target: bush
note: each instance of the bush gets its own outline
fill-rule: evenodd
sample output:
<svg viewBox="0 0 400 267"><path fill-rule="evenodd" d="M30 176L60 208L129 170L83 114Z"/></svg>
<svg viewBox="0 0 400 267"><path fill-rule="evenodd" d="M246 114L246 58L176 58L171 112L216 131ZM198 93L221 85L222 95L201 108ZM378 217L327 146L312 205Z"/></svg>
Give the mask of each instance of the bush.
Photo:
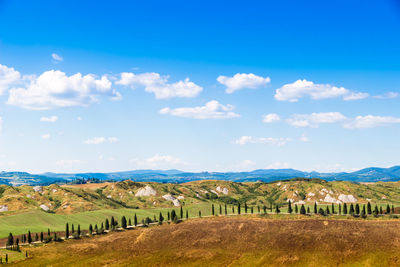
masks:
<svg viewBox="0 0 400 267"><path fill-rule="evenodd" d="M388 216L390 217L388 218L393 219L397 219L400 217L397 215L392 214Z"/></svg>

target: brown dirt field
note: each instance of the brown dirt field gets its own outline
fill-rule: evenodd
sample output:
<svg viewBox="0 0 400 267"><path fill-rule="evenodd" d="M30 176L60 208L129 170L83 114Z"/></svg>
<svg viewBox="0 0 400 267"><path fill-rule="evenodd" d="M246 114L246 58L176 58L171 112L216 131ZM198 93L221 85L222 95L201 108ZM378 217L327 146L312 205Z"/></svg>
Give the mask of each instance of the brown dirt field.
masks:
<svg viewBox="0 0 400 267"><path fill-rule="evenodd" d="M321 219L277 220L263 218L234 217L230 218L208 218L192 220L175 225L167 225L116 233L79 240L70 240L64 243L50 244L43 247L29 248L28 251L33 257L14 265L21 266L400 266L400 221L325 220Z"/></svg>

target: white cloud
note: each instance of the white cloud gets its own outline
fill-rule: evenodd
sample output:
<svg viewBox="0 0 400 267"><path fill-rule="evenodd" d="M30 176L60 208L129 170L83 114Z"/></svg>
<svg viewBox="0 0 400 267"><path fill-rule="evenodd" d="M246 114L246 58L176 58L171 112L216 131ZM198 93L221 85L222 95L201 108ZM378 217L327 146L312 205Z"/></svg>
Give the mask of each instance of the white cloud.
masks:
<svg viewBox="0 0 400 267"><path fill-rule="evenodd" d="M59 55L55 53L51 53L53 54L51 55L53 60L55 61L53 62L59 63L57 62L62 62L64 59Z"/></svg>
<svg viewBox="0 0 400 267"><path fill-rule="evenodd" d="M58 117L53 115L54 116L48 117L41 117L40 120L42 122L49 122L53 123L57 121L58 119Z"/></svg>
<svg viewBox="0 0 400 267"><path fill-rule="evenodd" d="M213 100L206 103L205 106L191 107L187 107L171 109L172 108L167 107L160 110L160 114L169 114L175 116L188 118L201 119L223 119L240 117L240 115L233 112L235 106L229 105L221 105L217 100Z"/></svg>
<svg viewBox="0 0 400 267"><path fill-rule="evenodd" d="M21 78L21 74L13 68L10 68L4 65L0 64L0 95L4 94L5 91L9 90L10 86L14 84L19 82Z"/></svg>
<svg viewBox="0 0 400 267"><path fill-rule="evenodd" d="M78 121L82 121L84 119L82 117L78 116L77 119Z"/></svg>
<svg viewBox="0 0 400 267"><path fill-rule="evenodd" d="M334 123L343 121L347 119L344 115L338 112L325 112L327 113L323 113L301 114L295 114L289 119L286 121L291 125L297 127L311 127L315 128L319 126L319 124L326 123Z"/></svg>
<svg viewBox="0 0 400 267"><path fill-rule="evenodd" d="M343 125L344 128L372 128L382 126L387 126L387 125L400 123L400 118L387 116L380 116L369 115L365 116L358 116Z"/></svg>
<svg viewBox="0 0 400 267"><path fill-rule="evenodd" d="M114 143L119 141L119 139L115 137L107 137L109 138L103 137L94 137L89 139L88 139L83 142L84 144L95 145L104 143L108 142L109 143Z"/></svg>
<svg viewBox="0 0 400 267"><path fill-rule="evenodd" d="M400 96L400 94L396 92L387 92L387 93L380 95L374 96L374 98L381 99L392 99L396 98Z"/></svg>
<svg viewBox="0 0 400 267"><path fill-rule="evenodd" d="M146 92L154 93L157 99L164 99L178 97L187 97L185 98L196 97L203 89L203 88L190 81L189 78L173 83L168 83L169 76L161 76L160 74L152 72L153 73L146 73L138 74L130 73L124 72L126 73L121 73L121 78L115 83L117 84L126 86L130 86L131 88L135 88L143 86Z"/></svg>
<svg viewBox="0 0 400 267"><path fill-rule="evenodd" d="M39 76L30 76L24 87L14 88L10 89L10 94L7 103L11 105L22 107L27 109L42 110L50 109L60 107L83 106L98 102L100 96L107 96L117 100L121 97L119 93L111 88L111 81L105 75L98 79L92 74L84 75L78 73L68 77L64 72L53 70L45 72Z"/></svg>
<svg viewBox="0 0 400 267"><path fill-rule="evenodd" d="M266 166L266 169L287 169L289 168L289 164L286 162L276 162L272 163Z"/></svg>
<svg viewBox="0 0 400 267"><path fill-rule="evenodd" d="M263 144L267 144L281 146L285 145L293 139L289 138L274 138L270 137L262 138L257 138L250 136L243 136L238 139L234 141L234 143L239 145L254 144L258 144L256 143Z"/></svg>
<svg viewBox="0 0 400 267"><path fill-rule="evenodd" d="M49 134L44 134L40 137L45 140L50 139L51 135Z"/></svg>
<svg viewBox="0 0 400 267"><path fill-rule="evenodd" d="M132 159L130 162L135 165L139 168L157 168L164 167L169 168L172 166L181 165L185 165L186 163L184 162L179 158L169 155L161 155L157 154L153 156L143 160L136 159Z"/></svg>
<svg viewBox="0 0 400 267"><path fill-rule="evenodd" d="M297 102L300 98L308 96L315 100L332 98L341 97L345 100L354 100L363 98L368 97L368 93L363 93L353 92L343 87L339 87L333 86L329 84L316 84L311 81L303 80L298 80L290 84L286 84L280 88L277 89L274 98L281 101Z"/></svg>
<svg viewBox="0 0 400 267"><path fill-rule="evenodd" d="M226 86L226 93L230 94L234 92L235 91L243 89L254 89L265 86L269 83L270 83L270 78L268 77L264 77L258 76L252 73L247 74L245 73L238 73L233 76L234 77L220 76L216 79L219 83Z"/></svg>
<svg viewBox="0 0 400 267"><path fill-rule="evenodd" d="M74 159L71 159L67 160L59 160L55 163L60 166L70 165L81 164L85 163L85 161Z"/></svg>
<svg viewBox="0 0 400 267"><path fill-rule="evenodd" d="M348 94L343 96L343 98L345 101L358 100L363 99L369 97L369 94L367 93L355 92L351 92Z"/></svg>
<svg viewBox="0 0 400 267"><path fill-rule="evenodd" d="M275 122L280 120L280 116L278 114L272 113L270 114L264 115L263 118L263 122L266 123L270 123Z"/></svg>

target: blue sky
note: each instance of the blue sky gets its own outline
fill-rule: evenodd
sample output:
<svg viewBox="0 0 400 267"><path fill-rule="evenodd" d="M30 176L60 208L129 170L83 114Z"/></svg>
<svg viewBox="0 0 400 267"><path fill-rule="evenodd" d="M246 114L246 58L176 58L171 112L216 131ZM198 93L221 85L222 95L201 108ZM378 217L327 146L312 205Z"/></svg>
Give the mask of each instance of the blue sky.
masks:
<svg viewBox="0 0 400 267"><path fill-rule="evenodd" d="M236 171L263 168L294 168L302 170L347 171L370 166L386 167L399 164L400 146L398 139L400 127L400 1L127 1L65 1L14 1L0 0L0 169L35 172L115 171L137 169L178 169L194 171Z"/></svg>

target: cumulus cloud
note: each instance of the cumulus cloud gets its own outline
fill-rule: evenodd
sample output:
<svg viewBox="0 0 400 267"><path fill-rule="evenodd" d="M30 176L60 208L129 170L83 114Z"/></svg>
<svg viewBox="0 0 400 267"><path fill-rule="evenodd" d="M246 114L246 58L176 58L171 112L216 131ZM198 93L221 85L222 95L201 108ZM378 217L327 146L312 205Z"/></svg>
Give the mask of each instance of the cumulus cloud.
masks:
<svg viewBox="0 0 400 267"><path fill-rule="evenodd" d="M57 62L62 62L64 60L63 57L62 57L59 55L55 53L51 53L53 54L51 55L53 60L55 61L53 62L59 63Z"/></svg>
<svg viewBox="0 0 400 267"><path fill-rule="evenodd" d="M201 119L223 119L240 117L240 115L233 112L235 106L229 105L221 105L217 100L213 100L208 102L204 106L192 107L187 107L171 109L172 108L167 107L160 110L160 114L169 114L175 116L188 118Z"/></svg>
<svg viewBox="0 0 400 267"><path fill-rule="evenodd" d="M34 76L30 77L28 84L24 87L16 88L11 88L7 104L18 106L28 109L43 110L60 107L85 106L99 101L99 96L108 96L115 100L121 97L119 93L111 88L111 82L106 76L102 76L99 80L94 74L83 75L79 73L69 76L60 71L51 70L45 72L38 77Z"/></svg>
<svg viewBox="0 0 400 267"><path fill-rule="evenodd" d="M189 78L173 83L168 83L169 76L162 76L155 72L138 74L125 72L126 73L121 73L121 79L115 82L117 83L115 84L132 87L130 88L144 87L146 92L154 93L157 99L164 99L178 97L184 97L188 98L195 97L204 89L202 87L190 81Z"/></svg>
<svg viewBox="0 0 400 267"><path fill-rule="evenodd" d="M4 65L0 64L0 95L4 94L10 87L11 86L19 82L21 78L21 74L13 68L10 68Z"/></svg>
<svg viewBox="0 0 400 267"><path fill-rule="evenodd" d="M243 136L238 139L234 141L234 143L239 145L254 144L265 144L281 146L285 145L293 139L289 138L274 138L270 137L262 138L257 138L250 136Z"/></svg>
<svg viewBox="0 0 400 267"><path fill-rule="evenodd" d="M297 102L301 98L308 96L315 100L333 98L341 97L345 100L355 100L365 98L370 96L366 93L353 92L343 87L338 87L328 84L316 84L311 81L309 81L305 80L298 80L290 84L286 84L280 88L276 89L275 95L275 99L282 101Z"/></svg>
<svg viewBox="0 0 400 267"><path fill-rule="evenodd" d="M334 123L343 121L347 119L344 115L338 112L325 112L327 113L323 113L301 114L295 114L289 119L286 121L291 125L297 127L309 127L316 128L320 125L318 124Z"/></svg>
<svg viewBox="0 0 400 267"><path fill-rule="evenodd" d="M226 86L226 93L230 94L238 90L245 89L254 89L265 86L269 83L270 83L270 78L268 77L264 77L258 76L252 73L247 74L245 73L237 73L232 77L222 76L222 75L217 78L217 81L221 84Z"/></svg>
<svg viewBox="0 0 400 267"><path fill-rule="evenodd" d="M53 115L54 116L48 117L41 117L40 120L42 122L49 122L53 123L57 121L58 119L58 117Z"/></svg>
<svg viewBox="0 0 400 267"><path fill-rule="evenodd" d="M141 160L139 159L132 159L130 162L135 165L139 168L159 168L164 167L169 168L172 166L181 165L185 165L186 163L179 158L169 155L161 155L157 154L153 156L146 159Z"/></svg>
<svg viewBox="0 0 400 267"><path fill-rule="evenodd" d="M266 123L270 123L275 122L280 120L280 116L278 114L272 113L271 114L267 114L263 116L263 122Z"/></svg>
<svg viewBox="0 0 400 267"><path fill-rule="evenodd" d="M106 143L114 143L119 141L119 139L115 137L107 137L109 138L103 137L93 137L88 139L83 142L85 144L94 145Z"/></svg>
<svg viewBox="0 0 400 267"><path fill-rule="evenodd" d="M371 128L390 125L391 124L395 124L400 123L400 118L388 116L380 116L369 115L365 116L358 116L355 118L347 122L342 126L345 128Z"/></svg>

